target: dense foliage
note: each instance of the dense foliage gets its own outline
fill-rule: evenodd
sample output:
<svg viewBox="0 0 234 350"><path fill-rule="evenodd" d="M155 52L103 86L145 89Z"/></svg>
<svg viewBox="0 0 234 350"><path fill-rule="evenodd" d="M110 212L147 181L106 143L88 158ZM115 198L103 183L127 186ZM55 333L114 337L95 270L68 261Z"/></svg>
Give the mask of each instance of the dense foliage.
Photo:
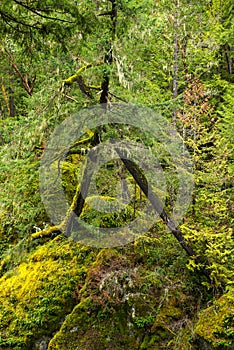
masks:
<svg viewBox="0 0 234 350"><path fill-rule="evenodd" d="M0 55L1 59L0 84L0 266L0 349L26 350L31 349L101 349L187 349L232 349L234 342L233 312L234 308L233 174L234 88L234 5L232 0L191 2L186 0L161 1L141 0L35 1L2 0L0 7ZM94 248L79 244L60 234L70 214L55 227L42 203L39 186L40 163L52 131L68 117L86 108L104 103L110 106L116 102L139 105L157 111L176 128L192 159L195 185L190 206L181 223L179 230L195 255L188 256L160 218L150 230L133 242L118 248ZM158 141L135 127L110 126L89 130L73 145L65 158L59 161L63 188L71 210L77 210L76 203L80 190L77 179L81 181L87 152L98 143L103 144L116 135L127 140L141 141L153 154L157 154L167 182L166 193L162 193L168 215L172 215L178 189L175 165ZM100 168L96 184L101 198L110 204L117 198L122 204L123 210L114 214L95 210L96 196L88 196L80 214L86 222L98 227L119 227L135 218L141 211L148 198L133 175L118 158ZM131 201L125 205L120 185L124 183L131 195ZM153 187L157 194L166 190Z"/></svg>

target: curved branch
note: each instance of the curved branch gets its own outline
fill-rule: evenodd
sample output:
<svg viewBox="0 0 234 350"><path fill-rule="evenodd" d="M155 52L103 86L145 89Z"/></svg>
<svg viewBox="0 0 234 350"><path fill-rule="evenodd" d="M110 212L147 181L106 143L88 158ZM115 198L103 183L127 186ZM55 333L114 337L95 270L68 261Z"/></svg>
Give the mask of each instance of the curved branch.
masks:
<svg viewBox="0 0 234 350"><path fill-rule="evenodd" d="M45 237L49 237L57 233L61 233L63 229L63 222L62 224L55 226L50 226L49 228L36 232L31 235L31 238L34 239Z"/></svg>
<svg viewBox="0 0 234 350"><path fill-rule="evenodd" d="M1 41L0 40L0 44L3 48L3 49L6 53L9 58L11 65L14 70L20 79L23 86L27 93L31 96L32 96L33 89L36 78L36 76L35 74L31 85L31 86L29 85L28 78L28 73L25 74L25 77L23 77L23 76L15 62L14 58L10 51L5 47Z"/></svg>
<svg viewBox="0 0 234 350"><path fill-rule="evenodd" d="M77 81L77 80L81 74L81 73L87 69L92 67L94 65L92 64L86 64L88 65L84 66L77 70L77 72L75 74L64 80L64 84L69 86L73 83Z"/></svg>
<svg viewBox="0 0 234 350"><path fill-rule="evenodd" d="M54 20L62 22L71 23L75 23L75 21L70 21L59 18L47 16L48 15L44 15L40 13L34 9L20 1L16 0L13 0L14 2L23 7L32 12L38 16L42 17L43 18Z"/></svg>
<svg viewBox="0 0 234 350"><path fill-rule="evenodd" d="M41 27L35 26L36 25L31 25L25 22L23 22L17 19L11 15L0 10L0 14L4 21L9 20L18 24L20 24L27 27L39 30L41 30Z"/></svg>

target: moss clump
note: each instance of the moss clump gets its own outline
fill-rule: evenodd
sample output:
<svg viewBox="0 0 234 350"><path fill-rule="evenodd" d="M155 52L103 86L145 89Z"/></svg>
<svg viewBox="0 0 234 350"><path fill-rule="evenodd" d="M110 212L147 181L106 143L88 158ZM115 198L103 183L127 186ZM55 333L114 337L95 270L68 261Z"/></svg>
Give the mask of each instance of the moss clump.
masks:
<svg viewBox="0 0 234 350"><path fill-rule="evenodd" d="M0 348L11 347L18 350L32 349L34 341L42 336L51 334L59 327L59 323L64 316L71 311L76 301L77 294L76 292L83 283L89 266L93 259L93 255L87 247L83 247L73 243L60 236L44 245L39 247L29 255L28 261L20 264L17 268L10 270L0 278Z"/></svg>
<svg viewBox="0 0 234 350"><path fill-rule="evenodd" d="M218 299L214 304L214 305L208 308L201 314L196 327L196 334L212 345L216 349L226 349L233 348L234 344L234 291L233 289Z"/></svg>
<svg viewBox="0 0 234 350"><path fill-rule="evenodd" d="M79 170L78 165L81 160L77 161L74 161L75 156L71 157L73 156L69 157L72 158L73 162L63 161L61 165L62 171L62 185L64 189L67 201L70 203L72 203L74 197L76 192L77 184L77 178L79 173L78 168Z"/></svg>

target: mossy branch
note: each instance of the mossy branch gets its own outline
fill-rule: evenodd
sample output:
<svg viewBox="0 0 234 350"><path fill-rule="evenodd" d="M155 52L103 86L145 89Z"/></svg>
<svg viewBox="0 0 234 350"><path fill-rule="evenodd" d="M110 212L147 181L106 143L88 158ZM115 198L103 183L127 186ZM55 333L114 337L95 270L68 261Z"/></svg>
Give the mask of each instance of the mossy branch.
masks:
<svg viewBox="0 0 234 350"><path fill-rule="evenodd" d="M84 66L77 70L77 72L75 74L64 80L64 84L69 86L73 84L72 83L76 82L79 77L83 71L85 71L87 69L92 67L94 65L92 64L88 64Z"/></svg>
<svg viewBox="0 0 234 350"><path fill-rule="evenodd" d="M48 228L47 229L36 232L31 235L31 238L34 239L45 237L50 237L54 233L63 231L64 223L63 221L61 224L55 226L51 226Z"/></svg>
<svg viewBox="0 0 234 350"><path fill-rule="evenodd" d="M78 69L76 73L65 80L64 81L64 85L68 85L69 86L76 82L78 83L79 88L83 94L87 96L88 98L92 100L93 98L91 91L92 90L94 90L101 91L102 87L100 86L90 85L86 84L82 76L82 73L87 69L93 67L93 64L90 63ZM103 64L103 62L99 62L95 65Z"/></svg>
<svg viewBox="0 0 234 350"><path fill-rule="evenodd" d="M64 84L67 85L72 85L72 83L76 82L79 77L80 77L83 72L89 68L92 68L94 66L98 66L103 64L103 61L99 61L94 64L90 63L84 66L83 66L77 70L75 74L71 76L64 80ZM89 88L93 89L100 90L101 87L99 86L89 86Z"/></svg>
<svg viewBox="0 0 234 350"><path fill-rule="evenodd" d="M88 88L91 89L100 91L101 89L101 85L87 85Z"/></svg>
<svg viewBox="0 0 234 350"><path fill-rule="evenodd" d="M88 135L89 136L85 138L74 143L72 147L71 148L75 147L82 144L82 145L87 143L91 141L95 134L94 132L88 129L86 132Z"/></svg>

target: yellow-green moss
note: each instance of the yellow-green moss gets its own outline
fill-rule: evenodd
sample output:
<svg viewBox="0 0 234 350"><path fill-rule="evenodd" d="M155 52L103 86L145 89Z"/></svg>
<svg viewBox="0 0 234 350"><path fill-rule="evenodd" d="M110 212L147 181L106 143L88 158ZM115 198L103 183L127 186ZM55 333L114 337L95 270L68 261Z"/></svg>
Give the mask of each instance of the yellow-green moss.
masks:
<svg viewBox="0 0 234 350"><path fill-rule="evenodd" d="M76 81L77 81L77 79L81 74L82 73L87 69L92 67L94 65L90 64L86 64L88 65L84 66L77 70L77 72L73 75L64 80L65 85L70 85Z"/></svg>
<svg viewBox="0 0 234 350"><path fill-rule="evenodd" d="M36 239L40 237L49 237L54 233L61 231L63 228L63 222L62 224L55 226L51 226L44 230L38 231L32 234L31 237L34 239Z"/></svg>
<svg viewBox="0 0 234 350"><path fill-rule="evenodd" d="M76 349L83 350L101 350L105 349L118 350L123 350L127 348L133 350L139 349L139 341L142 336L138 329L138 337L137 333L128 322L128 317L124 309L116 310L102 310L98 304L89 297L82 300L80 304L76 306L70 315L66 319L60 330L50 342L49 345L48 350L72 350Z"/></svg>
<svg viewBox="0 0 234 350"><path fill-rule="evenodd" d="M58 323L63 316L70 312L76 300L78 290L83 282L89 266L93 258L89 249L73 243L62 237L58 236L57 238L38 248L34 252L29 255L27 262L23 262L16 268L7 272L0 280L0 333L2 334L0 338L0 348L4 346L12 346L16 349L22 350L27 349L31 350L33 341L43 335L50 334L58 328Z"/></svg>
<svg viewBox="0 0 234 350"><path fill-rule="evenodd" d="M92 64L90 63L84 66L83 66L77 70L75 74L71 76L64 80L64 84L69 86L76 82L79 77L83 75L81 74L86 71L88 69L93 67L98 66L103 64L103 61L96 61L95 64ZM87 86L91 89L100 90L101 87L99 86L91 85Z"/></svg>
<svg viewBox="0 0 234 350"><path fill-rule="evenodd" d="M135 262L130 249L126 247L125 254L120 249L102 249L98 254L87 275L85 283L80 292L81 301L66 318L61 328L50 342L48 350L71 350L76 349L89 350L93 349L98 350L120 350L129 349L134 350L181 349L175 345L180 341L177 333L181 328L180 322L186 324L187 316L187 309L190 305L190 301L184 293L182 283L172 283L166 288L160 282L160 274L152 278L153 270L147 270ZM183 335L183 343L189 345L188 339L191 335L189 329ZM193 349L192 345L185 350Z"/></svg>
<svg viewBox="0 0 234 350"><path fill-rule="evenodd" d="M228 348L234 345L234 290L230 290L230 291L218 299L214 304L214 305L208 308L204 311L201 314L196 327L196 334L208 342L211 343L214 348L223 349Z"/></svg>

